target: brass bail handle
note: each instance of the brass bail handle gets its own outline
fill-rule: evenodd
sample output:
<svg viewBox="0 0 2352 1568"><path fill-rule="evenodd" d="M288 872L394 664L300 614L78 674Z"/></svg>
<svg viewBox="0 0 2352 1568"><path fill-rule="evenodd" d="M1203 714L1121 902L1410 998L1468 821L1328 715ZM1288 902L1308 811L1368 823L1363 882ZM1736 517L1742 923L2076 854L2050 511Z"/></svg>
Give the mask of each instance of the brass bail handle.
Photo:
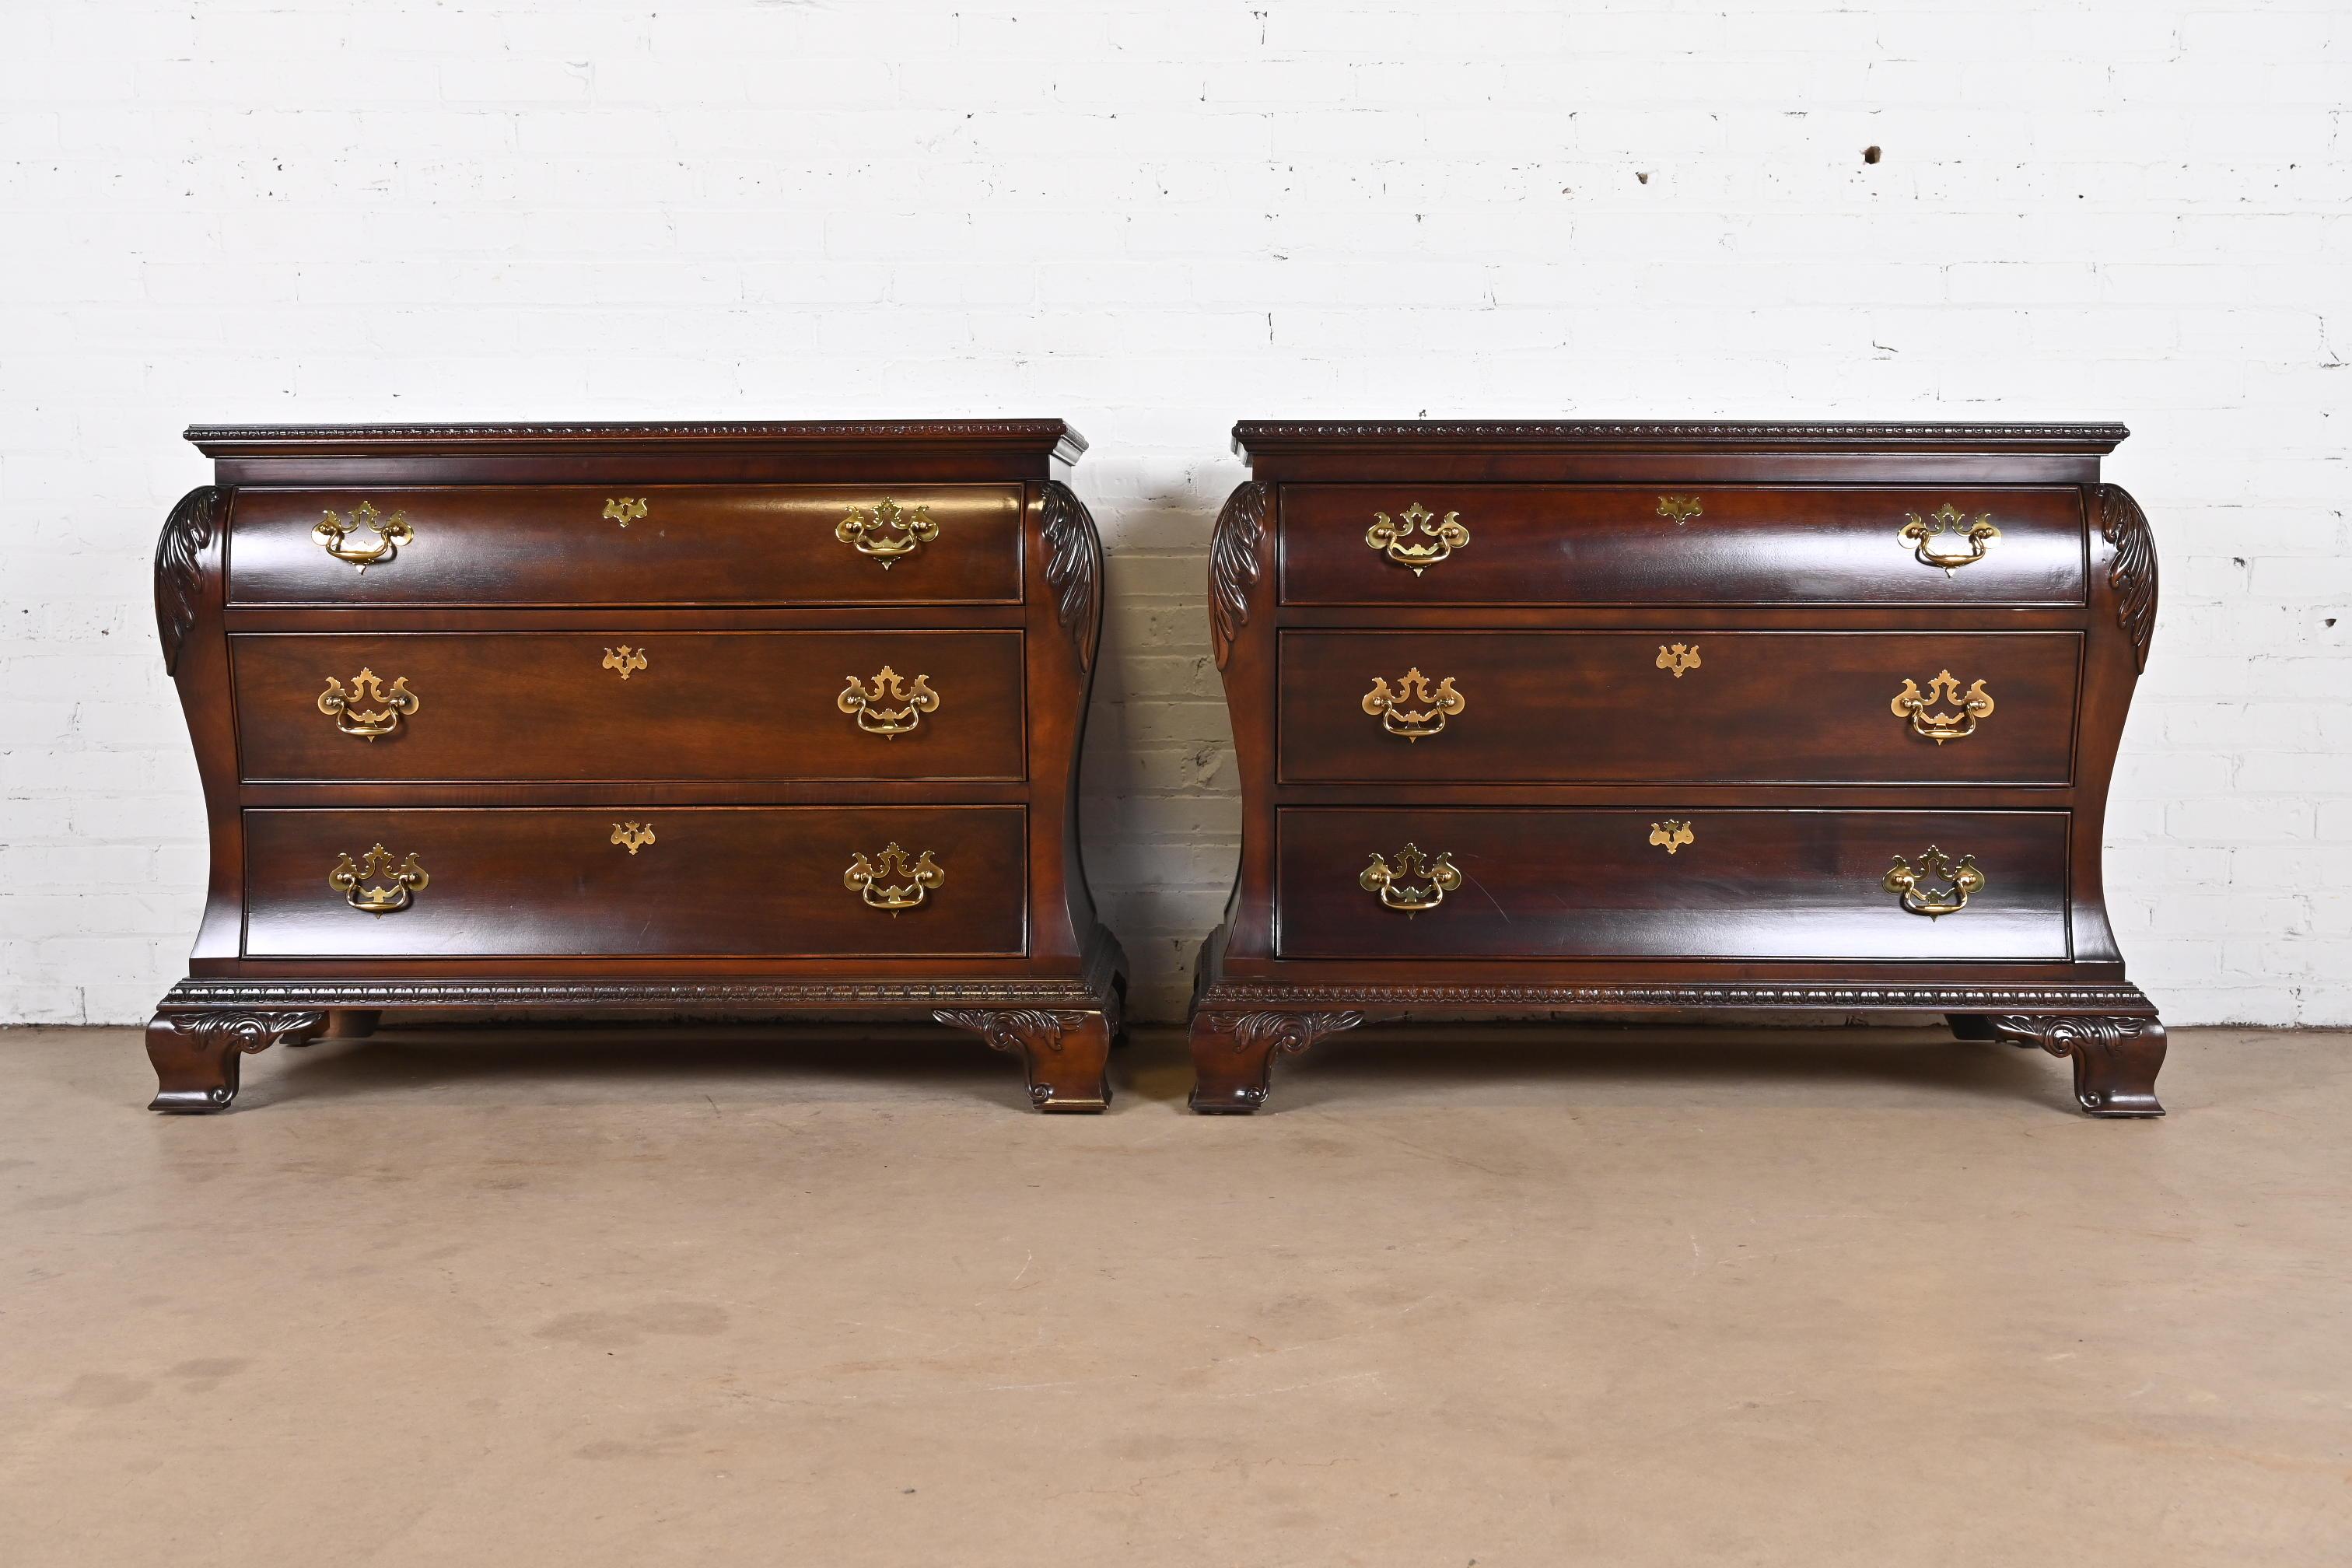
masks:
<svg viewBox="0 0 2352 1568"><path fill-rule="evenodd" d="M918 730L923 715L937 710L940 698L929 685L928 675L918 674L910 684L886 663L869 684L852 674L835 701L840 711L852 716L860 731L889 739Z"/></svg>
<svg viewBox="0 0 2352 1568"><path fill-rule="evenodd" d="M1409 568L1417 577L1470 542L1471 535L1457 511L1448 511L1441 519L1415 500L1395 520L1385 512L1375 512L1375 521L1365 535L1367 546L1381 552L1391 562Z"/></svg>
<svg viewBox="0 0 2352 1568"><path fill-rule="evenodd" d="M315 701L320 711L335 719L340 732L370 741L396 732L404 717L415 714L422 704L416 694L409 689L404 677L395 679L387 689L371 669L363 667L347 690L339 678L328 677L326 688Z"/></svg>
<svg viewBox="0 0 2352 1568"><path fill-rule="evenodd" d="M325 510L322 521L312 529L312 536L333 559L353 564L362 575L368 565L394 559L398 546L413 542L414 532L401 510L382 521L372 504L363 500L354 510L349 524L333 510ZM375 543L364 548L345 548L345 540L361 531L375 534Z"/></svg>
<svg viewBox="0 0 2352 1568"><path fill-rule="evenodd" d="M429 878L414 852L397 862L380 841L357 863L347 852L341 854L327 879L331 888L342 894L352 909L378 916L397 912L411 906L414 893L429 886Z"/></svg>
<svg viewBox="0 0 2352 1568"><path fill-rule="evenodd" d="M1988 511L1969 525L1956 507L1948 502L1924 519L1916 513L1908 514L1908 521L1898 531L1898 541L1913 546L1915 558L1923 564L1942 568L1949 577L1960 568L1982 560L1992 544L2000 539L2000 531L1992 522ZM1946 552L1934 549L1934 540L1948 534L1958 535L1967 547L1966 552Z"/></svg>
<svg viewBox="0 0 2352 1568"><path fill-rule="evenodd" d="M843 878L845 887L860 894L861 901L868 907L895 914L921 906L930 892L944 885L944 872L929 849L911 858L900 845L892 840L877 856L855 855Z"/></svg>
<svg viewBox="0 0 2352 1568"><path fill-rule="evenodd" d="M1361 699L1360 706L1365 714L1381 717L1384 731L1412 742L1443 732L1451 718L1464 712L1467 701L1450 677L1443 678L1433 687L1417 667L1410 668L1392 689L1385 678L1376 677L1370 690Z"/></svg>
<svg viewBox="0 0 2352 1568"><path fill-rule="evenodd" d="M1382 906L1412 915L1441 906L1448 893L1459 889L1464 878L1446 852L1426 858L1415 844L1408 843L1398 854L1393 863L1375 852L1360 876L1360 886L1377 894Z"/></svg>
<svg viewBox="0 0 2352 1568"><path fill-rule="evenodd" d="M1882 881L1885 889L1897 894L1906 910L1933 919L1958 912L1967 907L1971 894L1983 889L1987 879L1969 856L1962 856L1955 865L1937 847L1931 846L1915 868L1906 858L1898 856Z"/></svg>
<svg viewBox="0 0 2352 1568"><path fill-rule="evenodd" d="M929 514L927 502L904 509L886 495L873 509L851 506L835 530L835 537L888 570L898 560L915 552L920 546L939 538L939 525Z"/></svg>
<svg viewBox="0 0 2352 1568"><path fill-rule="evenodd" d="M1943 669L1932 679L1924 694L1914 681L1907 678L1889 707L1896 717L1907 717L1912 731L1940 745L1950 741L1965 739L1975 733L1979 721L1994 713L1996 705L1981 679L1973 682L1964 694L1949 669ZM1942 704L1951 705L1952 711L1931 710Z"/></svg>

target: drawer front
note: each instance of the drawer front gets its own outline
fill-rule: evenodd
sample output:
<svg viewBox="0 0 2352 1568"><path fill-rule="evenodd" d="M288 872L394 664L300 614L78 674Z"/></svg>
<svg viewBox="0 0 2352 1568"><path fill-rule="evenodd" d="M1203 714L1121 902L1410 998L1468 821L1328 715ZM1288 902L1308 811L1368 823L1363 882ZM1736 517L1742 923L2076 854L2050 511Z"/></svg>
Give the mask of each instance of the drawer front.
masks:
<svg viewBox="0 0 2352 1568"><path fill-rule="evenodd" d="M562 487L238 491L228 551L228 602L237 605L639 605L1013 603L1022 599L1021 489L1011 486L897 486L881 482L865 487Z"/></svg>
<svg viewBox="0 0 2352 1568"><path fill-rule="evenodd" d="M1019 631L717 633L644 632L623 626L598 633L234 635L231 643L244 775L249 780L433 781L937 779L1017 781L1024 776L1023 637Z"/></svg>
<svg viewBox="0 0 2352 1568"><path fill-rule="evenodd" d="M1650 810L1286 809L1277 814L1277 952L1284 957L1494 959L1655 958L2064 961L2069 950L2064 902L2068 816L2061 812L1679 810L1664 800ZM1935 908L1957 901L1953 879L1967 856L1983 879L1957 911L1933 916L1912 912L1885 881L1899 856L1916 875L1911 900ZM1378 855L1388 874L1385 887L1362 885Z"/></svg>
<svg viewBox="0 0 2352 1568"><path fill-rule="evenodd" d="M2085 523L2078 491L2070 489L1931 489L1619 486L1428 484L1286 485L1280 491L1283 599L1295 604L1685 605L1752 604L1888 605L2081 604L2084 597Z"/></svg>
<svg viewBox="0 0 2352 1568"><path fill-rule="evenodd" d="M2081 637L2075 633L1651 633L1331 632L1287 630L1279 642L1279 752L1282 780L1290 783L1419 781L1454 783L1885 783L2064 784L2070 780Z"/></svg>
<svg viewBox="0 0 2352 1568"><path fill-rule="evenodd" d="M890 960L908 956L1015 956L1025 951L1025 811L1018 806L686 808L632 813L579 809L255 810L245 813L248 885L246 953L255 957L382 958L741 956ZM871 874L852 888L844 879L859 860Z"/></svg>

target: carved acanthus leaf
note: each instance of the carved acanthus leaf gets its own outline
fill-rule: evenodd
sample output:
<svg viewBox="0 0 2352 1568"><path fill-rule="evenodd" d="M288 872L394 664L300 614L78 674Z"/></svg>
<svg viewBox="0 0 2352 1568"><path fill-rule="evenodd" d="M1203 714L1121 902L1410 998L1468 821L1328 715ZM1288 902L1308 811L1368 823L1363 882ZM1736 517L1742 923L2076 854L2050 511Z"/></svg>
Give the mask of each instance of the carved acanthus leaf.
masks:
<svg viewBox="0 0 2352 1568"><path fill-rule="evenodd" d="M1210 605L1215 663L1221 670L1228 663L1233 645L1251 615L1251 597L1260 572L1260 560L1270 487L1255 481L1244 481L1231 493L1215 524L1210 552Z"/></svg>
<svg viewBox="0 0 2352 1568"><path fill-rule="evenodd" d="M202 586L202 557L218 533L230 492L223 488L206 486L190 491L173 507L159 537L154 563L154 592L159 631L168 673L175 673L182 648L194 624Z"/></svg>
<svg viewBox="0 0 2352 1568"><path fill-rule="evenodd" d="M237 1049L245 1054L257 1054L288 1037L313 1033L325 1027L325 1016L316 1012L248 1013L215 1012L164 1015L176 1032L194 1039L208 1041L234 1040Z"/></svg>
<svg viewBox="0 0 2352 1568"><path fill-rule="evenodd" d="M1003 1010L969 1010L941 1009L932 1012L935 1022L978 1034L991 1047L1020 1056L1035 1048L1061 1052L1063 1033L1083 1026L1090 1015L1081 1012L1053 1012L1033 1009Z"/></svg>
<svg viewBox="0 0 2352 1568"><path fill-rule="evenodd" d="M1058 622L1072 637L1082 670L1090 669L1098 642L1103 563L1098 534L1087 509L1065 484L1051 480L1045 485L1041 512L1041 528L1047 551L1046 572L1048 584L1054 595Z"/></svg>
<svg viewBox="0 0 2352 1568"><path fill-rule="evenodd" d="M2151 531L2144 512L2133 498L2120 486L2101 486L2100 504L2102 535L2116 549L2109 570L2109 584L2117 596L2117 623L2131 639L2136 670L2145 671L2152 637L2158 597L2158 566Z"/></svg>
<svg viewBox="0 0 2352 1568"><path fill-rule="evenodd" d="M1212 1029L1233 1036L1234 1054L1244 1054L1262 1049L1271 1053L1299 1055L1327 1035L1358 1027L1363 1021L1362 1014L1351 1011L1323 1013L1287 1013L1265 1011L1237 1015L1210 1015L1207 1021Z"/></svg>

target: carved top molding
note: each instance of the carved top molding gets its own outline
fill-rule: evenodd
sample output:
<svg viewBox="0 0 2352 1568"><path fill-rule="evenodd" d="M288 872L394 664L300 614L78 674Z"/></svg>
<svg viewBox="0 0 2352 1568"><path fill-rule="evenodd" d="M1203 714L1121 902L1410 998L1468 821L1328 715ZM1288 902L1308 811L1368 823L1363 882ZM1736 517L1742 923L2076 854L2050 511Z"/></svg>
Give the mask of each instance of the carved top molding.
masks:
<svg viewBox="0 0 2352 1568"><path fill-rule="evenodd" d="M793 447L831 442L982 447L1045 453L1072 462L1087 447L1083 435L1060 419L979 420L522 423L467 424L192 426L184 436L211 458L404 455L502 448L522 450L653 443L696 447Z"/></svg>
<svg viewBox="0 0 2352 1568"><path fill-rule="evenodd" d="M1968 449L2108 453L2129 435L2120 424L2043 424L1576 421L1239 422L1233 429L1234 450L1244 457L1272 449L1365 445L1470 444L1634 448L1736 445L1751 449L1896 451Z"/></svg>

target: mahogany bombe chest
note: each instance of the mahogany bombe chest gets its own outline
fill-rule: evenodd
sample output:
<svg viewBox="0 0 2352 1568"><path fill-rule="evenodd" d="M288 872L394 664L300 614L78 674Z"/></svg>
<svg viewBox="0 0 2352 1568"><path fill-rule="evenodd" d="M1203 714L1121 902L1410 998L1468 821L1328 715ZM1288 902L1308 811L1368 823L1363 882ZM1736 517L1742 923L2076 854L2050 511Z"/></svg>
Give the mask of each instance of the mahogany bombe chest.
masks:
<svg viewBox="0 0 2352 1568"><path fill-rule="evenodd" d="M1370 1019L1723 1010L1942 1013L1965 1037L2003 1039L2072 1057L2078 1104L2095 1116L2153 1116L2165 1035L2147 999L2127 981L2105 907L2100 854L2106 795L2126 708L2153 631L2157 563L2140 508L2099 476L2120 426L1243 423L1234 438L1255 472L1224 506L1213 539L1209 595L1213 647L1230 706L1244 806L1241 867L1226 920L1203 949L1192 1030L1198 1110L1251 1111L1265 1099L1273 1058Z"/></svg>
<svg viewBox="0 0 2352 1568"><path fill-rule="evenodd" d="M1098 921L1077 858L1074 776L1101 614L1101 552L1092 520L1065 482L1085 443L1059 420L982 422L193 429L216 476L172 511L155 561L160 635L193 737L210 821L210 896L187 977L165 996L146 1036L163 1110L222 1110L236 1095L240 1055L322 1033L363 1034L399 1011L704 1018L938 1019L1022 1058L1038 1107L1099 1110L1124 982L1118 946Z"/></svg>

